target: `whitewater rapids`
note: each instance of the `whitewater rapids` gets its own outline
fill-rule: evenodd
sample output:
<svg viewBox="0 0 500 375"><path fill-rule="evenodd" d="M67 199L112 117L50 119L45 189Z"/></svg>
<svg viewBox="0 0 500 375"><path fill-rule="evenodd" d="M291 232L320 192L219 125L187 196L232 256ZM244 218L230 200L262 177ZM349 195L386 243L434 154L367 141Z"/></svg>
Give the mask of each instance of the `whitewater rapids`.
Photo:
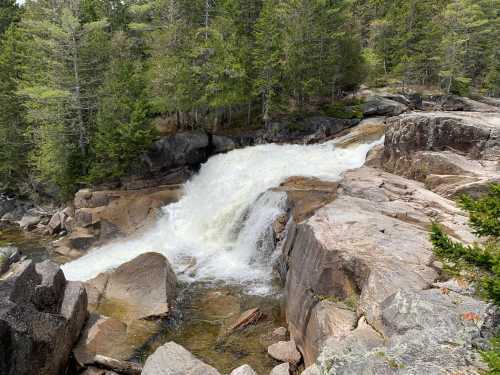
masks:
<svg viewBox="0 0 500 375"><path fill-rule="evenodd" d="M283 145L269 144L245 148L212 157L202 166L198 174L185 184L183 198L177 202L164 207L160 218L149 230L141 235L91 250L87 255L61 266L68 280L86 281L103 272L117 267L143 253L152 251L165 254L183 281L222 281L245 285L250 292L258 294L269 292L272 276L272 255L262 249L263 238L269 225L285 210L286 194L267 192L292 176L314 177L331 181L339 180L343 172L362 166L370 149L383 141L378 141L346 148L335 148L336 141L315 145ZM196 265L190 272L186 272L186 263Z"/></svg>

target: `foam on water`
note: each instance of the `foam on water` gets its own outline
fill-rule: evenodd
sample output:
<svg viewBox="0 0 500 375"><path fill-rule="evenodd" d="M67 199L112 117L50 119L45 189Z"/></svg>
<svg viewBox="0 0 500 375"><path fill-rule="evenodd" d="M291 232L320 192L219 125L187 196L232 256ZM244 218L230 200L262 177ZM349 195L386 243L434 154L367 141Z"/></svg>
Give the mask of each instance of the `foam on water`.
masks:
<svg viewBox="0 0 500 375"><path fill-rule="evenodd" d="M163 214L154 226L142 235L94 249L85 256L62 266L68 280L89 280L104 271L115 268L143 253L153 251L164 254L180 274L180 278L187 281L200 280L226 281L248 285L254 293L264 293L268 290L272 267L272 257L262 248L266 229L283 211L286 197L283 193L267 192L289 177L294 176L316 177L326 180L338 180L344 171L362 166L368 151L382 140L369 144L364 144L345 149L335 148L335 141L317 145L281 145L271 144L245 148L212 157L184 187L184 196L180 201L163 208ZM180 272L186 269L186 258L190 263L197 262L193 272Z"/></svg>

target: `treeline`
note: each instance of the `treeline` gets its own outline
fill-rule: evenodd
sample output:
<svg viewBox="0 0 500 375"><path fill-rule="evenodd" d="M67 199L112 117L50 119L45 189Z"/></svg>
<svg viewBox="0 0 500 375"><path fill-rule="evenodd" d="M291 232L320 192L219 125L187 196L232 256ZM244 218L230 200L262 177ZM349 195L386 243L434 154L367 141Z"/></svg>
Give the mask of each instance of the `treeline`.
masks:
<svg viewBox="0 0 500 375"><path fill-rule="evenodd" d="M0 6L0 189L19 189L27 191L40 184L62 197L71 193L80 185L116 178L130 173L139 157L157 136L151 120L162 115L180 127L251 126L292 111L306 111L334 104L366 82L370 85L434 85L448 92L467 94L472 89L486 95L500 95L500 0L124 0L47 0L27 1L21 8L12 0L3 0Z"/></svg>

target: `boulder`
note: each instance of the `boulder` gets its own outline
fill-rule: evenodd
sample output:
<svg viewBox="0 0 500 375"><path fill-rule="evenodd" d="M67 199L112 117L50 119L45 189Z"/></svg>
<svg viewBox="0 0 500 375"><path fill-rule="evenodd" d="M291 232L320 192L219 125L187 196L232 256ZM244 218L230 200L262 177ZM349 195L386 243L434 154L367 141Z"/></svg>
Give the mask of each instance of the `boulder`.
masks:
<svg viewBox="0 0 500 375"><path fill-rule="evenodd" d="M441 110L446 111L456 111L479 112L500 112L500 108L492 104L492 102L489 103L474 100L466 97L462 97L454 95L446 95L442 96L438 96L430 97L431 101L436 102Z"/></svg>
<svg viewBox="0 0 500 375"><path fill-rule="evenodd" d="M245 364L237 368L230 373L230 375L257 375L257 374L250 366Z"/></svg>
<svg viewBox="0 0 500 375"><path fill-rule="evenodd" d="M0 276L9 269L10 265L20 260L21 256L21 254L18 250L17 248L10 246L6 247L0 247Z"/></svg>
<svg viewBox="0 0 500 375"><path fill-rule="evenodd" d="M195 357L188 351L181 346L173 342L169 342L159 348L150 356L147 359L141 375L220 375L216 369L204 363Z"/></svg>
<svg viewBox="0 0 500 375"><path fill-rule="evenodd" d="M206 161L209 155L209 138L207 134L198 130L197 132L191 132L177 133L173 135L162 138L155 142L152 150L148 153L147 158L148 169L152 172L167 171L177 167L186 166L196 166Z"/></svg>
<svg viewBox="0 0 500 375"><path fill-rule="evenodd" d="M299 363L301 359L301 355L297 348L294 340L289 341L280 341L277 343L273 344L268 347L268 354L273 358L277 360L282 362L286 362L294 365Z"/></svg>
<svg viewBox="0 0 500 375"><path fill-rule="evenodd" d="M78 338L87 316L87 302L85 290L81 283L67 282L57 266L49 262L36 265L28 260L23 262L13 264L7 272L0 279L0 330L2 339L0 345L0 373L22 375L26 374L49 375L64 373L68 364L70 353Z"/></svg>
<svg viewBox="0 0 500 375"><path fill-rule="evenodd" d="M217 135L213 135L211 138L211 143L213 151L216 154L228 152L234 150L237 146L233 139L229 138L229 137Z"/></svg>
<svg viewBox="0 0 500 375"><path fill-rule="evenodd" d="M396 116L401 114L408 109L407 105L401 103L390 99L379 96L369 96L363 104L363 114L366 116Z"/></svg>
<svg viewBox="0 0 500 375"><path fill-rule="evenodd" d="M19 222L19 226L24 230L32 230L42 219L40 216L24 215L20 221Z"/></svg>
<svg viewBox="0 0 500 375"><path fill-rule="evenodd" d="M290 375L290 364L288 363L283 363L273 368L271 372L270 371L270 375Z"/></svg>
<svg viewBox="0 0 500 375"><path fill-rule="evenodd" d="M129 262L122 265L113 271L100 275L94 279L87 282L86 285L97 304L96 309L99 309L99 304L105 304L109 306L120 306L115 317L125 322L141 319L152 319L167 316L175 300L177 278L167 259L163 255L156 253L145 253Z"/></svg>

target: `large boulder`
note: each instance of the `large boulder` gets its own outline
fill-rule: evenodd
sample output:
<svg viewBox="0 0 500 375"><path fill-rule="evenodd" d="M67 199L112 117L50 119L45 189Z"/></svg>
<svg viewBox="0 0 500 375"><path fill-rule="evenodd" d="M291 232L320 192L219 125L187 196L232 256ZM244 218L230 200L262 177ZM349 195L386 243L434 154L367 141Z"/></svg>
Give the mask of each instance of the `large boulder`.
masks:
<svg viewBox="0 0 500 375"><path fill-rule="evenodd" d="M488 304L471 298L466 299L451 293L440 295L439 289L431 289L439 274L433 264L434 257L427 229L433 220L439 220L454 237L467 243L475 240L466 224L466 217L462 216L453 202L425 189L423 184L367 167L355 171L347 172L339 185L335 200L319 210L310 218L288 226L287 240L282 249L286 283L286 310L290 333L304 357L306 366L314 364L317 359L330 369L326 373L363 373L362 363L367 354L381 352L392 353L376 363L386 367L396 363L406 366L402 373L432 373L428 369L469 371L469 366L465 358L473 356L472 341L485 334L485 323L493 312L489 309ZM424 305L414 311L422 316L405 315L412 297ZM464 309L473 313L477 324L464 320ZM423 341L410 340L412 330L418 332ZM440 332L449 322L452 328L445 337ZM444 343L452 341L453 351ZM458 297L463 302L455 305Z"/></svg>
<svg viewBox="0 0 500 375"><path fill-rule="evenodd" d="M177 278L169 262L163 255L156 253L145 253L119 267L113 271L102 274L86 283L86 287L89 291L89 295L93 296L92 301L95 305L95 309L99 311L99 305L105 305L109 308L113 306L117 306L115 317L125 322L129 322L135 320L160 318L168 315L175 301Z"/></svg>
<svg viewBox="0 0 500 375"><path fill-rule="evenodd" d="M0 373L8 375L51 375L64 373L69 360L70 353L78 338L87 317L87 301L85 289L81 283L67 282L59 267L49 261L36 265L32 261L28 260L23 262L13 264L7 272L0 279L0 330L2 339L0 343Z"/></svg>
<svg viewBox="0 0 500 375"><path fill-rule="evenodd" d="M494 101L484 98L479 101L474 100L466 97L462 97L454 95L445 95L443 96L435 96L430 98L431 101L437 103L440 109L444 111L456 111L479 112L500 112L500 108L494 105Z"/></svg>
<svg viewBox="0 0 500 375"><path fill-rule="evenodd" d="M363 104L363 114L366 116L396 116L401 114L408 109L407 105L391 99L380 96L369 96Z"/></svg>
<svg viewBox="0 0 500 375"><path fill-rule="evenodd" d="M206 161L209 155L209 136L205 133L200 131L198 132L189 132L179 133L162 138L155 143L153 149L147 154L147 163L151 172L167 171L177 167L186 166L196 166Z"/></svg>
<svg viewBox="0 0 500 375"><path fill-rule="evenodd" d="M382 165L384 169L390 172L425 182L429 188L446 197L454 197L464 193L478 195L487 191L489 183L500 181L499 165L500 161L500 114L472 113L453 113L436 112L432 113L412 113L388 119Z"/></svg>
<svg viewBox="0 0 500 375"><path fill-rule="evenodd" d="M159 348L147 359L143 369L142 375L220 375L216 369L204 363L195 357L188 351L181 346L173 342L169 342Z"/></svg>
<svg viewBox="0 0 500 375"><path fill-rule="evenodd" d="M239 367L232 371L230 375L257 375L257 374L250 366L245 364Z"/></svg>

